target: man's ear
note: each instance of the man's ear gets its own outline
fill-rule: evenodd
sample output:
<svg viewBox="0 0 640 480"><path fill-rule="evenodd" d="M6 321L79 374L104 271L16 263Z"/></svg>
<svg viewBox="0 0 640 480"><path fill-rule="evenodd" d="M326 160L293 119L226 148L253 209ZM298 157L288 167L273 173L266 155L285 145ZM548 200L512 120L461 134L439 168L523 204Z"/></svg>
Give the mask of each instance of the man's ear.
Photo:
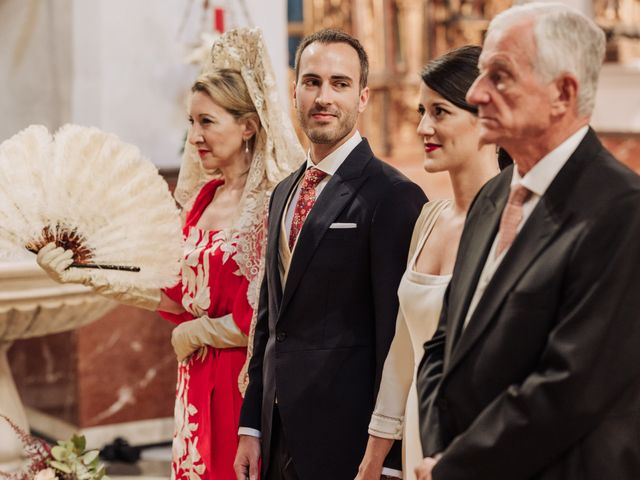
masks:
<svg viewBox="0 0 640 480"><path fill-rule="evenodd" d="M577 78L573 75L568 73L564 73L557 78L553 83L552 97L551 102L551 111L552 115L562 115L568 111L577 111L579 84Z"/></svg>
<svg viewBox="0 0 640 480"><path fill-rule="evenodd" d="M368 86L365 86L360 92L358 109L359 113L361 113L365 110L368 103L370 90Z"/></svg>
<svg viewBox="0 0 640 480"><path fill-rule="evenodd" d="M297 108L297 104L296 100L297 98L297 94L296 90L297 84L295 80L291 83L293 83L293 98L294 108Z"/></svg>

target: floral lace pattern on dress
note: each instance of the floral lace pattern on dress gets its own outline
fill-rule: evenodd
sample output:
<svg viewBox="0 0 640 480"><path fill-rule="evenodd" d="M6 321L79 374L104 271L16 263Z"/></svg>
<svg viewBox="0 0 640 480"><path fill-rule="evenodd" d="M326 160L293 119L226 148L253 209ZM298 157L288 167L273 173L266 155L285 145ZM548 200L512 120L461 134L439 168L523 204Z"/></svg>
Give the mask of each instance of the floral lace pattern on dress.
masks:
<svg viewBox="0 0 640 480"><path fill-rule="evenodd" d="M195 433L199 425L191 420L198 412L197 408L188 402L189 382L189 371L184 362L179 365L176 402L174 410L175 430L172 447L172 454L174 461L171 478L174 480L186 477L195 480L199 480L205 472L206 467L197 448L198 438Z"/></svg>
<svg viewBox="0 0 640 480"><path fill-rule="evenodd" d="M223 252L222 264L225 263L238 252L238 233L229 229L212 232L191 227L185 242L185 258L182 269L183 295L182 302L184 309L196 317L206 315L210 307L211 292L209 286L209 275L210 261L204 261L206 255L210 255L218 249ZM236 274L241 275L239 269Z"/></svg>
<svg viewBox="0 0 640 480"><path fill-rule="evenodd" d="M224 264L237 253L238 235L231 230L207 231L192 227L189 231L185 243L185 252L182 270L183 295L182 300L183 308L196 317L206 315L211 305L211 296L209 276L210 268L210 256L222 251L222 263ZM175 407L174 411L175 428L172 451L174 461L172 479L200 480L206 472L206 466L198 450L198 409L189 401L190 367L193 362L202 362L207 354L207 347L203 347L198 355L193 355L179 364ZM240 275L239 268L234 274Z"/></svg>

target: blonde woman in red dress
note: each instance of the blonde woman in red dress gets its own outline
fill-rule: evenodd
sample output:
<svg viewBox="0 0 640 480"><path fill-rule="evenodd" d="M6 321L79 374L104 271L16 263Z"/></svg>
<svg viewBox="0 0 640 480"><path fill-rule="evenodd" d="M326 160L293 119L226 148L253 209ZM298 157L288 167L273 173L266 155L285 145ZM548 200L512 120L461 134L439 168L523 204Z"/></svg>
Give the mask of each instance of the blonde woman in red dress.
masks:
<svg viewBox="0 0 640 480"><path fill-rule="evenodd" d="M238 421L242 401L241 390L244 378L242 370L247 358L247 346L258 295L268 194L275 184L305 158L290 123L278 104L273 75L259 31L244 29L225 34L215 45L212 52L213 65L193 85L189 113L190 127L185 155L176 190L176 198L188 212L184 227L185 253L180 284L164 293L185 308L185 313L179 315L164 313L165 317L178 323L172 335L172 341L179 363L175 413L176 427L173 445L173 477L179 479L235 480L233 464L237 443Z"/></svg>
<svg viewBox="0 0 640 480"><path fill-rule="evenodd" d="M193 86L189 110L190 127L175 195L186 213L184 228L185 249L180 281L175 287L161 291L117 291L116 287L101 287L98 292L122 302L157 311L176 325L171 338L179 362L175 409L175 428L173 446L172 479L235 480L233 465L237 445L239 416L246 379L245 367L254 321L262 270L268 196L273 187L304 160L304 154L295 136L290 120L281 107L275 89L275 81L261 34L258 29L239 29L227 33L218 39L212 50L212 60ZM37 261L54 279L65 281L68 253L53 246L42 249Z"/></svg>

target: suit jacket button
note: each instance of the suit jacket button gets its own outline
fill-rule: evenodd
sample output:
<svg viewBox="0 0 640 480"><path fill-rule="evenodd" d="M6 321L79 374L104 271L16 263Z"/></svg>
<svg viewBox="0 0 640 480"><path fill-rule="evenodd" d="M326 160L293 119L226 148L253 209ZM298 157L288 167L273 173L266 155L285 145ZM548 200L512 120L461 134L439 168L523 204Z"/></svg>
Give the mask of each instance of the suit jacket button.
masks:
<svg viewBox="0 0 640 480"><path fill-rule="evenodd" d="M438 408L442 411L444 411L448 410L449 404L447 400L443 398L438 398L436 403Z"/></svg>
<svg viewBox="0 0 640 480"><path fill-rule="evenodd" d="M286 339L286 335L287 336L285 332L278 332L276 336L276 341L278 342L282 342Z"/></svg>

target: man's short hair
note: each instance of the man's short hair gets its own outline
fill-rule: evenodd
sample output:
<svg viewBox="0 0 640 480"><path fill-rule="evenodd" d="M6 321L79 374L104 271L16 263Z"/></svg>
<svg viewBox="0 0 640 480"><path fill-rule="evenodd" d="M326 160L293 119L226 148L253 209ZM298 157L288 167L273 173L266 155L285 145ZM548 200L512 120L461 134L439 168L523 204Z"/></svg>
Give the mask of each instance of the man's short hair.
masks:
<svg viewBox="0 0 640 480"><path fill-rule="evenodd" d="M512 7L498 14L489 25L488 34L494 29L506 29L517 23L531 19L533 23L533 32L536 43L535 48L534 69L542 81L552 81L564 72L574 75L579 81L578 99L578 114L590 116L594 107L599 74L604 58L606 42L604 31L590 19L578 11L566 5L555 2L534 2Z"/></svg>
<svg viewBox="0 0 640 480"><path fill-rule="evenodd" d="M339 43L345 43L352 47L358 55L360 66L360 90L367 86L368 71L369 67L367 54L362 45L356 38L342 31L333 29L324 29L304 37L297 48L295 58L295 72L297 81L299 74L299 65L302 52L312 43L330 44Z"/></svg>

